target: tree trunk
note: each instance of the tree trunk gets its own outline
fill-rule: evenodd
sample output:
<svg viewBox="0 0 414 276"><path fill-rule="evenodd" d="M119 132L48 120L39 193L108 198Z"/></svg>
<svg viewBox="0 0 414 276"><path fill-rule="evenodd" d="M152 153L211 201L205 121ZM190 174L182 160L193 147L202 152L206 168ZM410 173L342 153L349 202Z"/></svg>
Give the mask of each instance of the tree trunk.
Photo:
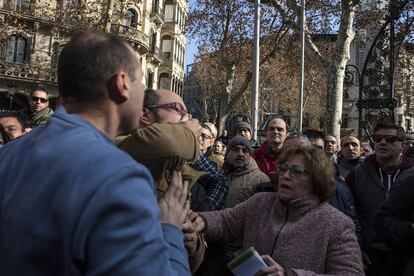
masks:
<svg viewBox="0 0 414 276"><path fill-rule="evenodd" d="M226 67L226 76L225 93L223 93L223 95L219 100L219 109L217 118L216 122L216 126L218 130L218 133L221 133L225 128L225 123L231 108L230 103L231 97L231 93L234 87L235 75L236 68L235 64L228 64Z"/></svg>
<svg viewBox="0 0 414 276"><path fill-rule="evenodd" d="M219 101L218 114L216 122L216 126L218 130L218 133L220 133L220 135L225 128L225 124L229 114L229 102L230 98L226 95L223 95L223 97L221 97Z"/></svg>
<svg viewBox="0 0 414 276"><path fill-rule="evenodd" d="M328 82L328 92L330 96L332 105L330 111L331 117L329 121L331 123L328 127L329 132L335 136L339 142L340 140L340 134L342 119L343 94L343 83L345 72L345 66L348 61L344 59L344 61L340 64L333 66L332 74L330 76Z"/></svg>

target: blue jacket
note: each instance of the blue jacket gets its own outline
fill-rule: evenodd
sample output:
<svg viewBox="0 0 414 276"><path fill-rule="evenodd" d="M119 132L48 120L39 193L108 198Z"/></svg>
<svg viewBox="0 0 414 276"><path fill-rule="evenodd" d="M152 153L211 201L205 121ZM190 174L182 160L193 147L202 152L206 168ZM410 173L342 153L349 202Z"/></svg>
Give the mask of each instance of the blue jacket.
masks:
<svg viewBox="0 0 414 276"><path fill-rule="evenodd" d="M175 275L190 275L188 262L181 231L172 225L161 224L152 178L146 168L139 164L117 148L108 137L77 115L69 115L61 107L51 118L47 124L34 129L27 135L8 144L0 149L0 268L1 275Z"/></svg>

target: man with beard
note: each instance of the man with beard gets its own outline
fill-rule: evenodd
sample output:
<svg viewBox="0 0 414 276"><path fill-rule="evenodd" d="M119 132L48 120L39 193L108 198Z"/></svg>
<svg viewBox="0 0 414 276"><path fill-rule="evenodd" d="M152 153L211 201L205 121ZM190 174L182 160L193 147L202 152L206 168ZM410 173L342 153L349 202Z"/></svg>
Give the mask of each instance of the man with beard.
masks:
<svg viewBox="0 0 414 276"><path fill-rule="evenodd" d="M230 186L226 207L228 208L232 207L246 200L253 195L258 184L270 181L267 175L260 171L255 161L251 156L252 148L249 142L242 137L236 136L229 143L224 164L223 167L224 173L227 177L229 181L229 188Z"/></svg>
<svg viewBox="0 0 414 276"><path fill-rule="evenodd" d="M381 207L387 202L389 197L397 191L403 185L410 185L413 168L411 162L401 155L402 149L402 144L405 134L403 129L394 123L388 122L381 122L376 125L373 136L375 153L369 156L349 174L346 180L350 187L354 196L356 208L362 226L363 242L362 249L364 253L366 263L370 264L367 271L367 275L400 275L397 271L398 267L394 262L396 259L392 252L384 244L378 243L378 238L374 228L374 221Z"/></svg>
<svg viewBox="0 0 414 276"><path fill-rule="evenodd" d="M342 138L341 143L341 147L342 159L338 161L340 175L344 180L348 175L361 161L361 156L360 142L358 138L354 136L350 135Z"/></svg>
<svg viewBox="0 0 414 276"><path fill-rule="evenodd" d="M267 129L266 140L258 149L254 151L252 155L256 162L260 170L268 176L272 182L275 182L276 180L275 170L277 165L277 160L280 155L282 151L283 143L286 138L288 130L288 126L285 120L281 118L275 118L269 122Z"/></svg>

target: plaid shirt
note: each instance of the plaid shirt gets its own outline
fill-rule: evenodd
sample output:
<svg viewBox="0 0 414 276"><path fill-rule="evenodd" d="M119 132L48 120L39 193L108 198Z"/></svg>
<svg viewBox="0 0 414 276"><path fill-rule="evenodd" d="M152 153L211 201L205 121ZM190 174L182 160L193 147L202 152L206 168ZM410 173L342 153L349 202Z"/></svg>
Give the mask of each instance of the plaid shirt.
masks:
<svg viewBox="0 0 414 276"><path fill-rule="evenodd" d="M224 208L228 191L229 190L227 178L220 172L215 162L208 159L204 154L200 153L200 158L190 165L197 170L207 172L198 179L198 183L202 185L206 191L207 201L213 206L214 210L219 210Z"/></svg>

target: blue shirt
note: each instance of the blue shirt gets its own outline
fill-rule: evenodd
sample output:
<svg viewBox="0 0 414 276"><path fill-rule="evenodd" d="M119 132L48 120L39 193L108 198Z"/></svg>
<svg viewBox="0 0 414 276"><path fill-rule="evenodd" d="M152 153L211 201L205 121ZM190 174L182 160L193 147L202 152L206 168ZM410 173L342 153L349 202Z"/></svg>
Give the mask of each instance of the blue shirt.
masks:
<svg viewBox="0 0 414 276"><path fill-rule="evenodd" d="M64 108L60 108L51 118L47 124L33 129L30 133L8 144L0 149L0 266L2 275L182 275L190 275L187 257L183 242L183 236L180 230L174 226L160 223L160 215L155 195L153 181L147 169L118 149L107 136L77 115L67 114Z"/></svg>

